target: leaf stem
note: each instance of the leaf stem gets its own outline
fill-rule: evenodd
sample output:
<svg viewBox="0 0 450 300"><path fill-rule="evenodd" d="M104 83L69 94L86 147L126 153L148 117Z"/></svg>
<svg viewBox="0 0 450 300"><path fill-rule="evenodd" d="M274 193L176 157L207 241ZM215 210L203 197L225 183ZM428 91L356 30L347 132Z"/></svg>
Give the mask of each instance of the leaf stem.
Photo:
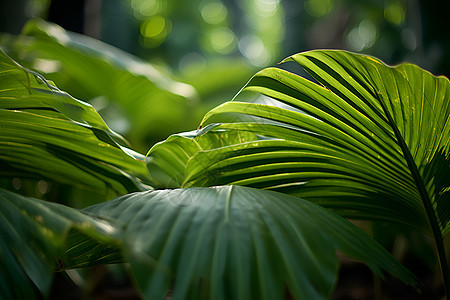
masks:
<svg viewBox="0 0 450 300"><path fill-rule="evenodd" d="M418 171L417 167L414 162L410 163L410 159L412 160L411 153L410 155L409 150L405 156L411 156L407 160L417 187L421 197L423 205L427 214L430 225L434 236L435 244L437 249L441 272L445 290L447 296L449 296L450 290L450 280L448 267L448 263L446 258L445 247L443 241L443 237L435 214L429 196Z"/></svg>
<svg viewBox="0 0 450 300"><path fill-rule="evenodd" d="M384 102L380 99L378 94L378 99L389 121L406 161L418 191L427 215L429 223L431 227L437 249L441 272L445 291L447 297L450 296L450 279L443 238L437 219L433 209L430 197L419 172L416 164L409 150L394 121L385 106Z"/></svg>

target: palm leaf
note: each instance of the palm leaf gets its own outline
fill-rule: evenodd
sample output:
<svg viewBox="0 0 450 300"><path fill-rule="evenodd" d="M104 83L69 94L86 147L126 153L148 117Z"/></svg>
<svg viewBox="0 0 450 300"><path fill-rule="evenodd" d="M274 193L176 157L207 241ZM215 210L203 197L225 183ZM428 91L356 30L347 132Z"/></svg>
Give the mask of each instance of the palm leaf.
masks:
<svg viewBox="0 0 450 300"><path fill-rule="evenodd" d="M91 265L99 263L120 261L120 255L118 251L118 243L109 237L115 229L107 221L85 215L74 209L62 205L25 197L0 189L0 264L1 268L0 277L0 299L35 299L39 292L46 295L49 291L54 269L57 267L58 259L64 257L59 261L73 267L73 260L78 264L82 259L85 265ZM89 245L89 252L85 252L85 245ZM69 239L69 232L72 232L71 236L78 237ZM85 240L84 244L79 243L80 239Z"/></svg>
<svg viewBox="0 0 450 300"><path fill-rule="evenodd" d="M73 98L59 89L39 75L22 67L0 51L0 111L1 121L0 144L1 154L0 159L1 175L9 177L43 178L60 183L65 183L89 189L94 189L100 193L122 194L127 192L144 188L140 180L149 180L143 156L125 147L124 140L108 128L98 113L88 104Z"/></svg>
<svg viewBox="0 0 450 300"><path fill-rule="evenodd" d="M307 198L338 210L348 217L364 216L383 219L386 211L395 210L394 219L429 230L428 219L423 208L420 186L425 187L429 201L434 207L446 207L445 201L438 201L447 197L449 164L450 107L448 79L434 76L411 65L402 65L395 68L389 67L372 58L339 51L312 51L292 57L306 65L318 57L331 60L321 64L317 61L314 66L321 65L324 69L307 69L313 74L319 73L330 82L323 80L323 87L281 69L271 68L261 71L247 84L246 89L257 91L292 106L290 110L269 105L238 102L228 102L214 109L206 115L203 124L213 117L220 120L220 115L227 113L241 114L259 118L257 122L236 122L210 127L210 132L227 132L231 136L239 130L266 137L244 143L228 142L229 146L205 149L189 156L184 165L184 186L237 183L262 188L269 188ZM443 235L449 230L449 213L444 209L434 211ZM389 82L397 82L394 92L382 85L383 81L369 80L368 74L379 76ZM205 138L206 132L202 130L195 139Z"/></svg>
<svg viewBox="0 0 450 300"><path fill-rule="evenodd" d="M56 82L60 88L80 99L89 100L100 97L108 103L114 103L118 108L114 113L122 118L111 118L109 123L112 127L116 122L128 135L129 139L148 149L144 144L147 136L157 136L158 140L174 132L173 125L179 132L181 124L185 126L189 123L190 113L194 108L194 100L196 93L193 87L175 80L172 75L160 68L114 47L97 40L65 30L57 25L37 19L31 19L24 27L22 36L3 36L2 42L8 55L16 54L22 63L27 63L29 68L35 68L40 72L47 71L46 77ZM53 70L47 66L54 66Z"/></svg>
<svg viewBox="0 0 450 300"><path fill-rule="evenodd" d="M109 218L114 227L123 228L123 232L118 232L125 246L125 256L146 298L151 299L163 299L169 289L173 290L173 299L282 299L287 290L296 299L327 299L335 283L338 266L337 250L353 258L367 263L375 273L382 275L382 270L390 272L409 283L415 283L414 277L378 244L361 230L344 219L310 202L275 192L236 186L222 186L211 188L196 188L153 191L129 194L88 208L84 211Z"/></svg>
<svg viewBox="0 0 450 300"><path fill-rule="evenodd" d="M262 104L232 101L215 108L204 117L203 125L211 121L227 123L211 129L215 131L245 131L267 138L240 144L231 142L228 147L206 149L190 156L185 165L183 186L205 186L221 184L236 184L275 190L304 198L333 209L341 215L352 218L386 220L404 223L434 235L445 274L447 269L442 238L450 229L449 189L450 190L450 85L446 77L436 77L414 65L405 64L395 67L388 66L374 58L341 51L311 51L295 55L287 59L295 61L305 68L321 85L316 84L301 77L278 68L268 68L256 74L243 90L254 91L281 102L285 107ZM236 115L235 122L228 121L230 113Z"/></svg>
<svg viewBox="0 0 450 300"><path fill-rule="evenodd" d="M151 156L148 165L149 171L153 180L158 186L168 188L176 188L182 185L185 178L185 171L186 165L192 156L201 151L213 148L220 148L228 145L224 143L242 143L254 140L257 135L245 131L229 133L231 132L220 130L212 130L217 125L212 125L199 131L193 131L173 135L163 142L155 144L148 152ZM209 132L205 136L203 132Z"/></svg>

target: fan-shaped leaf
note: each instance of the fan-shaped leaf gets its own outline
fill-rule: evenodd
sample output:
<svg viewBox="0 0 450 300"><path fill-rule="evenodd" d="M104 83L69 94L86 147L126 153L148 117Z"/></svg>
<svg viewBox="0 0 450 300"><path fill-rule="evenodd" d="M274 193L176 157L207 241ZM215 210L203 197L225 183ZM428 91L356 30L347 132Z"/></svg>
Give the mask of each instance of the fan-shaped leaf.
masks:
<svg viewBox="0 0 450 300"><path fill-rule="evenodd" d="M272 189L306 198L336 210L346 217L393 220L409 224L430 232L430 216L423 207L432 207L431 218L437 220L442 234L447 233L450 227L448 210L445 200L448 196L449 182L450 144L450 87L448 79L434 76L412 65L388 66L373 58L341 51L312 51L295 55L289 58L298 62L324 86L318 85L301 77L277 68L265 69L254 76L244 89L255 91L288 105L289 109L269 105L237 102L228 102L214 109L205 116L203 124L207 124L209 119L220 120L222 114L240 114L245 119L213 127L213 131L246 132L268 138L240 144L229 142L227 147L205 149L192 155L185 165L184 186L227 184L237 184Z"/></svg>
<svg viewBox="0 0 450 300"><path fill-rule="evenodd" d="M124 228L122 237L126 247L125 255L147 299L163 299L169 289L173 289L173 299L282 299L287 289L297 299L326 299L335 283L338 264L337 249L350 257L366 262L378 275L383 269L413 284L414 278L401 265L380 246L358 228L342 218L310 202L279 193L237 186L221 186L223 187L162 190L129 194L89 208L85 211L110 218L114 226Z"/></svg>
<svg viewBox="0 0 450 300"><path fill-rule="evenodd" d="M287 59L299 62L321 85L316 84L301 77L278 68L268 68L256 74L244 89L254 91L281 102L281 106L236 102L228 102L212 110L206 115L202 124L221 121L228 124L217 126L213 130L245 131L268 139L239 144L227 143L231 146L200 151L192 155L185 165L185 176L182 186L208 186L220 184L236 184L275 190L308 199L335 210L341 215L352 218L385 220L400 222L413 226L433 235L438 250L445 286L450 290L450 280L442 237L450 231L450 211L448 203L450 186L450 82L446 77L436 77L414 65L404 64L394 67L387 66L375 58L342 51L319 50L297 54ZM236 122L229 122L229 114L240 115Z"/></svg>

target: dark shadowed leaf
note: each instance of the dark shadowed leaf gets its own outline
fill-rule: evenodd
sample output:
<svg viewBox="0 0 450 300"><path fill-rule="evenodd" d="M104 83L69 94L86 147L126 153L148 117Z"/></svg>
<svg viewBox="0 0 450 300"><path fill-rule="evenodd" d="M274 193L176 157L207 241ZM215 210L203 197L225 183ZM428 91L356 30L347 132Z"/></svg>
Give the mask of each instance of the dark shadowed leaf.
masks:
<svg viewBox="0 0 450 300"><path fill-rule="evenodd" d="M105 220L85 215L74 209L62 205L25 197L0 189L0 299L34 299L40 293L46 295L49 290L54 271L59 263L59 269L64 267L64 263L69 267L79 266L72 262L80 263L83 259L83 265L91 265L108 262L108 263L120 261L120 256L117 248L118 244L107 236L114 234L115 229ZM72 231L71 238L68 238L68 233ZM81 239L86 243L78 243ZM64 258L58 262L60 257Z"/></svg>

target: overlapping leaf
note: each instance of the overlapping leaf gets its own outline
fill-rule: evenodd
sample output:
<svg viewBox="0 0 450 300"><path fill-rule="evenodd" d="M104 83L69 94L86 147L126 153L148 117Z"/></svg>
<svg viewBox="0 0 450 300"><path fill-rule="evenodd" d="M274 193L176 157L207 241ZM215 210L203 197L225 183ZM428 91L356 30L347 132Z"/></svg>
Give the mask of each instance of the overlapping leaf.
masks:
<svg viewBox="0 0 450 300"><path fill-rule="evenodd" d="M9 37L3 36L3 43L10 53L17 55L20 60L28 63L32 67L41 72L47 72L46 77L55 81L61 89L67 91L77 98L88 101L99 96L98 107L107 106L103 103L111 104L105 110L116 117L110 119L108 124L127 132L129 139L139 143L142 151L148 150L148 145L144 145L147 136L156 136L159 140L173 132L173 126L187 125L194 109L195 91L192 86L174 80L172 75L153 65L105 43L85 36L67 31L57 25L37 19L32 19L25 25L22 36ZM112 110L113 105L117 105L118 109ZM178 132L183 129L177 128Z"/></svg>
<svg viewBox="0 0 450 300"><path fill-rule="evenodd" d="M110 218L112 225L124 230L121 234L125 248L125 255L139 284L147 299L163 299L170 289L173 299L282 299L288 291L296 299L327 299L335 283L338 265L337 250L351 257L367 263L373 271L381 275L383 270L390 272L409 283L414 283L414 277L379 245L362 231L344 219L310 202L280 193L238 186L222 186L210 188L195 188L153 191L129 194L89 208L85 211Z"/></svg>
<svg viewBox="0 0 450 300"><path fill-rule="evenodd" d="M0 116L1 120L0 141L0 163L2 176L45 178L55 182L64 183L94 189L100 193L121 194L142 188L141 180L148 181L149 179L143 156L125 147L122 138L110 130L92 106L76 99L58 89L39 75L22 67L0 51Z"/></svg>
<svg viewBox="0 0 450 300"><path fill-rule="evenodd" d="M120 260L120 256L118 248L119 244L109 237L113 235L115 229L105 220L85 215L74 209L62 205L25 197L0 189L0 299L34 299L40 293L47 294L59 259L68 266L79 266L75 264L83 261L84 265L105 262L116 262ZM70 229L77 230L71 235L86 242L82 244L68 239ZM90 245L89 251L83 251L86 244Z"/></svg>
<svg viewBox="0 0 450 300"><path fill-rule="evenodd" d="M248 116L247 121L229 122L212 129L232 132L244 131L270 138L241 144L231 143L229 147L213 148L198 152L190 157L185 166L184 186L227 184L236 184L271 189L303 197L334 209L347 217L391 220L405 223L429 231L430 216L438 221L442 235L449 231L448 193L450 176L449 170L450 112L450 87L448 79L434 76L413 65L406 64L395 67L390 67L373 58L341 51L312 51L292 56L288 59L298 62L319 81L320 85L278 68L265 69L254 76L244 89L258 92L288 105L289 109L267 105L232 101L219 106L206 115L203 123L207 124L211 118L220 121L221 115L233 113ZM424 206L432 207L432 213L425 213Z"/></svg>
<svg viewBox="0 0 450 300"><path fill-rule="evenodd" d="M257 136L249 132L244 131L240 132L230 132L223 130L213 130L216 125L212 124L202 130L182 133L173 135L163 142L155 144L148 152L152 154L148 164L149 171L153 180L161 187L172 188L181 187L185 178L185 172L186 166L192 156L198 152L206 149L226 147L231 143L242 143L254 140ZM204 162L199 164L199 167L204 167ZM203 136L203 132L209 133Z"/></svg>

